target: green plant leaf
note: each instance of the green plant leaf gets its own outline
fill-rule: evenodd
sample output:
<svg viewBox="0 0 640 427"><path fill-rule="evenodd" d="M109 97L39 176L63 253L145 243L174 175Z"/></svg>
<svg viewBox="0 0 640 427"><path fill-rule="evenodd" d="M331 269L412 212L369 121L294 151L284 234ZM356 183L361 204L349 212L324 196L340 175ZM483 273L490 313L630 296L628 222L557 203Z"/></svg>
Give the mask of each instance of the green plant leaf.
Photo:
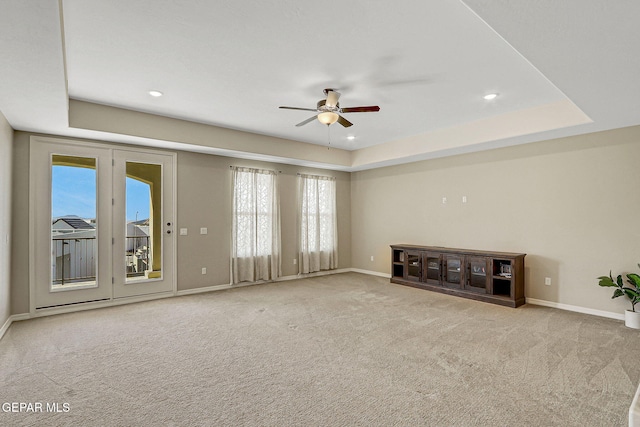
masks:
<svg viewBox="0 0 640 427"><path fill-rule="evenodd" d="M612 299L622 296L626 296L630 301L632 305L632 311L635 311L635 306L640 303L640 275L635 273L630 273L626 274L627 281L631 287L625 287L622 275L618 275L614 280L611 270L608 277L602 276L598 277L599 283L598 281L599 286L606 287L616 287L613 294ZM640 262L637 266L640 267Z"/></svg>
<svg viewBox="0 0 640 427"><path fill-rule="evenodd" d="M599 286L606 287L615 287L617 286L615 282L609 277L605 276L601 276L597 279L599 279Z"/></svg>
<svg viewBox="0 0 640 427"><path fill-rule="evenodd" d="M632 300L637 299L635 298L640 298L640 292L634 290L629 288L624 288L623 291L627 296L629 298Z"/></svg>
<svg viewBox="0 0 640 427"><path fill-rule="evenodd" d="M640 275L633 273L627 274L628 282L637 289L640 289Z"/></svg>

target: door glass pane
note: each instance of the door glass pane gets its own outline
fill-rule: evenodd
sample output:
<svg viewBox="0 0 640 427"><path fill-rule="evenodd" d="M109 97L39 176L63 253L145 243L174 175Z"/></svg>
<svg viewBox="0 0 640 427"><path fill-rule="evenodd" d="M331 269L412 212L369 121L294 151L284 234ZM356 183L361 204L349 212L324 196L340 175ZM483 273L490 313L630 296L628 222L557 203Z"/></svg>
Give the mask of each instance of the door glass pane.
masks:
<svg viewBox="0 0 640 427"><path fill-rule="evenodd" d="M162 165L131 162L126 162L126 232L125 236L126 278L127 282L137 281L147 279L162 279Z"/></svg>
<svg viewBox="0 0 640 427"><path fill-rule="evenodd" d="M96 214L97 204L96 191L97 185L96 158L52 155L51 204L51 291L57 291L97 286L96 276L97 264L97 227Z"/></svg>

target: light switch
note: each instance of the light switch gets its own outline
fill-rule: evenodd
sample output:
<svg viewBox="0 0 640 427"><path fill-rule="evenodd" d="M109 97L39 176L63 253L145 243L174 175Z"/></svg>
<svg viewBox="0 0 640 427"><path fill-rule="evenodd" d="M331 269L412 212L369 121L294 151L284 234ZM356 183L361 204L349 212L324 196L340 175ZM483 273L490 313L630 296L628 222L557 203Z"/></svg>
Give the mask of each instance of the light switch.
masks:
<svg viewBox="0 0 640 427"><path fill-rule="evenodd" d="M208 232L207 228L200 228L200 233L201 235L205 235L209 233Z"/></svg>

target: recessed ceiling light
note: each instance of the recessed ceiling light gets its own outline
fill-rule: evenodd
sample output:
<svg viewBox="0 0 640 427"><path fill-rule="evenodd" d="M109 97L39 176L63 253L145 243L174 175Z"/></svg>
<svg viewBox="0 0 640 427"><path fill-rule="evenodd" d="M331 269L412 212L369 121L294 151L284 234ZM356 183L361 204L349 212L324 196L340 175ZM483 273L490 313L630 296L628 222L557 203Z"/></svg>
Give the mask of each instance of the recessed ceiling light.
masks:
<svg viewBox="0 0 640 427"><path fill-rule="evenodd" d="M162 92L155 90L151 90L147 93L150 95L154 97L160 97L164 94Z"/></svg>
<svg viewBox="0 0 640 427"><path fill-rule="evenodd" d="M486 100L491 100L495 99L498 95L497 93L490 93L492 94L488 94L483 97Z"/></svg>
<svg viewBox="0 0 640 427"><path fill-rule="evenodd" d="M347 136L347 139L350 140L354 140L355 138L355 136L351 135Z"/></svg>

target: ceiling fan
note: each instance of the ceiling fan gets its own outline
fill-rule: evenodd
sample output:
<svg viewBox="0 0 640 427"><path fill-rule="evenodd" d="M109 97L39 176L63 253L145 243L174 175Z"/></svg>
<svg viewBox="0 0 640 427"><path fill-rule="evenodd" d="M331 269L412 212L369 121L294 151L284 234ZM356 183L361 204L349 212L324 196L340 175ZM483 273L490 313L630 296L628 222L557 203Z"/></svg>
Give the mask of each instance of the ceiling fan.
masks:
<svg viewBox="0 0 640 427"><path fill-rule="evenodd" d="M328 126L336 122L340 123L344 127L351 127L353 124L340 115L344 113L363 112L376 112L380 110L380 106L363 106L357 107L341 108L338 100L341 94L333 89L329 88L324 90L327 99L318 100L316 109L295 107L280 106L279 108L284 109L311 111L318 112L315 115L297 124L296 127L303 126L317 118L322 123Z"/></svg>

